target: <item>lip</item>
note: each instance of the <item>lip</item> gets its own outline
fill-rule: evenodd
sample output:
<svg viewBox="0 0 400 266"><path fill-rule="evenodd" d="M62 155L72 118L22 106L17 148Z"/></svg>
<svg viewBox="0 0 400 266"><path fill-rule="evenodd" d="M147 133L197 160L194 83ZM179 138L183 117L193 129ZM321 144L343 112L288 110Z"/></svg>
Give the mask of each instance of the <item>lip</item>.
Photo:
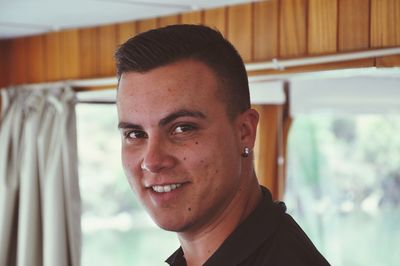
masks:
<svg viewBox="0 0 400 266"><path fill-rule="evenodd" d="M178 182L175 182L171 183L165 183L153 184L150 186L146 186L146 188L152 200L156 205L160 206L164 206L167 204L171 204L178 200L182 195L186 189L188 184L188 182L184 182L182 183ZM174 184L180 184L180 186L168 192L157 192L153 190L153 186L158 186L171 185Z"/></svg>

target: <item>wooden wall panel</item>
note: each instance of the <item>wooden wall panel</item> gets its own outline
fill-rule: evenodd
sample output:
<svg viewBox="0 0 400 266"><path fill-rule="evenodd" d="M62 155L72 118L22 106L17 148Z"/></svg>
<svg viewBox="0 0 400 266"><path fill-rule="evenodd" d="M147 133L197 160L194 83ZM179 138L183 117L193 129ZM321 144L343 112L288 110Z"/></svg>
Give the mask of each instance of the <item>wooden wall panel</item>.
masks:
<svg viewBox="0 0 400 266"><path fill-rule="evenodd" d="M53 81L60 80L64 78L61 73L61 66L62 62L61 55L61 33L57 32L53 32L55 33L50 33L45 35L45 49L46 53L45 54L46 76L46 81Z"/></svg>
<svg viewBox="0 0 400 266"><path fill-rule="evenodd" d="M7 86L9 83L9 45L10 41L8 40L0 40L0 88L3 87Z"/></svg>
<svg viewBox="0 0 400 266"><path fill-rule="evenodd" d="M400 1L396 0L371 0L371 47L381 47L400 46Z"/></svg>
<svg viewBox="0 0 400 266"><path fill-rule="evenodd" d="M8 48L6 44L6 41L2 40L0 40L0 88L7 85L8 83L8 70L7 72L8 67L5 65L8 65L8 58L7 54ZM1 102L0 100L0 104L1 106Z"/></svg>
<svg viewBox="0 0 400 266"><path fill-rule="evenodd" d="M375 66L378 67L400 67L400 55L397 55L393 56L389 56L376 58L376 61Z"/></svg>
<svg viewBox="0 0 400 266"><path fill-rule="evenodd" d="M369 49L369 30L370 24L369 22L370 0L339 0L338 11L339 16L338 21L338 51L347 51Z"/></svg>
<svg viewBox="0 0 400 266"><path fill-rule="evenodd" d="M0 84L19 84L29 82L51 81L115 75L113 54L117 44L121 43L133 35L156 27L179 23L203 23L217 28L236 46L246 62L251 62L269 60L275 57L286 58L307 57L308 55L333 53L338 51L354 51L395 46L400 46L400 0L270 0L202 11L190 12L183 14L94 28L49 33L41 37L20 38L7 41L8 45L1 45L0 58L9 58L6 73L0 75ZM371 65L371 59L337 63L291 68L283 72L290 72L345 68L350 66ZM399 56L376 58L375 65L389 67L399 64ZM266 71L276 73L276 70Z"/></svg>
<svg viewBox="0 0 400 266"><path fill-rule="evenodd" d="M333 53L337 51L337 0L309 0L308 13L308 54L314 54Z"/></svg>
<svg viewBox="0 0 400 266"><path fill-rule="evenodd" d="M81 77L80 61L79 42L79 30L69 30L61 32L60 52L61 58L60 57L61 69L61 75L63 79L75 79Z"/></svg>
<svg viewBox="0 0 400 266"><path fill-rule="evenodd" d="M228 28L227 37L229 41L233 44L240 54L245 62L248 62L252 60L252 5L247 4L243 5L237 5L228 7Z"/></svg>
<svg viewBox="0 0 400 266"><path fill-rule="evenodd" d="M137 26L136 22L128 22L124 23L121 23L117 25L117 43L120 44L124 43L126 41L137 34Z"/></svg>
<svg viewBox="0 0 400 266"><path fill-rule="evenodd" d="M79 42L80 50L79 48L80 57L79 55L80 69L80 74L81 78L85 78L96 77L98 73L98 68L97 70L98 62L98 54L97 56L98 42L97 32L96 28L87 28L79 30Z"/></svg>
<svg viewBox="0 0 400 266"><path fill-rule="evenodd" d="M99 59L98 66L98 72L99 76L110 76L115 75L115 71L114 54L117 47L117 29L116 25L109 25L105 26L98 27L98 48L97 55Z"/></svg>
<svg viewBox="0 0 400 266"><path fill-rule="evenodd" d="M139 33L147 31L158 27L157 20L156 18L152 18L150 19L142 20L137 22L137 33Z"/></svg>
<svg viewBox="0 0 400 266"><path fill-rule="evenodd" d="M253 8L254 9L253 14L254 18L253 51L254 51L253 58L254 61L258 61L269 60L278 57L278 10L279 4L278 0L267 1L254 3Z"/></svg>
<svg viewBox="0 0 400 266"><path fill-rule="evenodd" d="M225 7L221 8L217 8L204 11L204 24L215 29L216 29L221 32L222 35L226 36L226 23L227 11Z"/></svg>
<svg viewBox="0 0 400 266"><path fill-rule="evenodd" d="M279 56L285 58L290 57L294 57L305 56L307 51L307 30L306 26L307 16L307 0L287 0L283 1L281 0L279 14L280 18L279 25Z"/></svg>
<svg viewBox="0 0 400 266"><path fill-rule="evenodd" d="M255 156L257 159L255 162L255 168L258 179L261 184L269 188L276 197L277 179L276 157L277 145L277 130L279 105L259 105L257 106L253 106L259 113L260 117L257 131Z"/></svg>
<svg viewBox="0 0 400 266"><path fill-rule="evenodd" d="M27 83L27 67L26 60L27 56L26 45L26 38L17 38L11 40L10 49L10 62L9 60L10 73L9 80L12 85Z"/></svg>
<svg viewBox="0 0 400 266"><path fill-rule="evenodd" d="M43 35L38 35L40 36L35 36L27 38L27 82L30 83L37 83L46 81L45 68L46 68L45 63L44 57L45 51L45 39Z"/></svg>
<svg viewBox="0 0 400 266"><path fill-rule="evenodd" d="M183 13L180 18L180 23L185 24L201 24L203 23L202 16L202 12L200 11L195 11L191 12Z"/></svg>
<svg viewBox="0 0 400 266"><path fill-rule="evenodd" d="M179 22L179 16L177 15L173 15L171 16L167 16L159 18L159 22L158 23L159 27L164 27L170 25L178 24Z"/></svg>

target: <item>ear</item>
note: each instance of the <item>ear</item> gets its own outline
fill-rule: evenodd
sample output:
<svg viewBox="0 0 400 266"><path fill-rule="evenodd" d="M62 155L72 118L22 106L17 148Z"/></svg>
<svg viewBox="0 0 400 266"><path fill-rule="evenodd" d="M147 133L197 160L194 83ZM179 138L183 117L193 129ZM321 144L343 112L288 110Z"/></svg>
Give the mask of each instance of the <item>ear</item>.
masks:
<svg viewBox="0 0 400 266"><path fill-rule="evenodd" d="M257 127L259 119L259 115L257 111L253 109L248 109L243 113L238 116L237 120L237 124L240 140L242 147L242 148L247 147L251 149L251 150L254 148L257 130Z"/></svg>

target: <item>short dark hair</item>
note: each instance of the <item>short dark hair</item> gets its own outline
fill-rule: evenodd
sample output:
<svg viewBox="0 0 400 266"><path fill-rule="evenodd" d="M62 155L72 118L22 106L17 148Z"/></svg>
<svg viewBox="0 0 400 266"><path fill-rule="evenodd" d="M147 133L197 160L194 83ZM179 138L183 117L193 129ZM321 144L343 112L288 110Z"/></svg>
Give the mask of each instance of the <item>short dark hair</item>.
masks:
<svg viewBox="0 0 400 266"><path fill-rule="evenodd" d="M192 59L200 61L212 69L220 83L222 88L218 95L226 103L228 115L232 118L250 108L250 101L248 81L246 70L242 58L232 44L224 38L220 32L205 26L199 25L191 25L179 24L151 30L132 37L118 48L115 54L118 80L124 72L137 72L141 73L185 59Z"/></svg>

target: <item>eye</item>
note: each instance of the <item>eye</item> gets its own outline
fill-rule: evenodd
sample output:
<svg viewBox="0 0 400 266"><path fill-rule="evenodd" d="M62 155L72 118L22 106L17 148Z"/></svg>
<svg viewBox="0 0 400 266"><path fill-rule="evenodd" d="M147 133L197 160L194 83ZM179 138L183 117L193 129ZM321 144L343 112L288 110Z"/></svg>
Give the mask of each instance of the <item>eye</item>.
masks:
<svg viewBox="0 0 400 266"><path fill-rule="evenodd" d="M147 138L147 134L143 131L139 130L133 130L129 131L126 131L124 134L124 138L130 140L140 139Z"/></svg>
<svg viewBox="0 0 400 266"><path fill-rule="evenodd" d="M172 133L173 135L176 134L188 133L193 131L197 128L195 126L188 124L182 124L184 125L179 125L175 127Z"/></svg>

